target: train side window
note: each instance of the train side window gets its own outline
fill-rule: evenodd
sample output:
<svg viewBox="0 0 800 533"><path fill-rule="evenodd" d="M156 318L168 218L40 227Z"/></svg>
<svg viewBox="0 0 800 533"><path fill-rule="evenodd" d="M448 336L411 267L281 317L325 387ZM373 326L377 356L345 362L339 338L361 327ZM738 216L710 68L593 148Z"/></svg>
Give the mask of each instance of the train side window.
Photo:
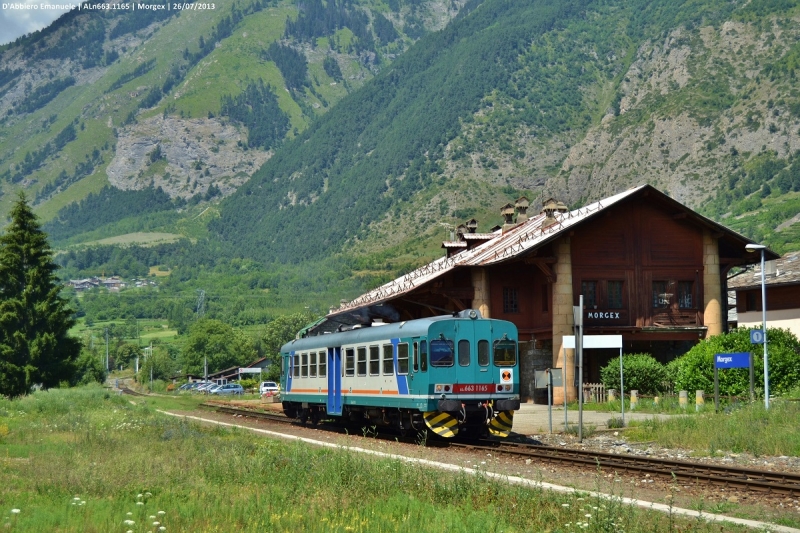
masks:
<svg viewBox="0 0 800 533"><path fill-rule="evenodd" d="M516 365L517 355L517 345L515 341L505 338L495 341L494 346L494 364L499 367L514 366Z"/></svg>
<svg viewBox="0 0 800 533"><path fill-rule="evenodd" d="M353 348L349 348L345 350L345 376L355 376L355 354Z"/></svg>
<svg viewBox="0 0 800 533"><path fill-rule="evenodd" d="M287 359L282 357L281 360L281 378L285 377L286 373L286 363Z"/></svg>
<svg viewBox="0 0 800 533"><path fill-rule="evenodd" d="M415 372L419 371L419 358L418 343L414 341L413 346L413 355L412 353L413 361L413 371Z"/></svg>
<svg viewBox="0 0 800 533"><path fill-rule="evenodd" d="M385 344L382 346L383 350L383 375L394 375L393 354L393 348L392 344Z"/></svg>
<svg viewBox="0 0 800 533"><path fill-rule="evenodd" d="M420 341L420 368L422 372L427 371L427 341Z"/></svg>
<svg viewBox="0 0 800 533"><path fill-rule="evenodd" d="M310 352L309 371L309 377L317 377L317 352Z"/></svg>
<svg viewBox="0 0 800 533"><path fill-rule="evenodd" d="M305 378L308 377L308 353L302 353L301 356L301 377Z"/></svg>
<svg viewBox="0 0 800 533"><path fill-rule="evenodd" d="M469 366L471 357L470 354L470 344L469 340L463 339L458 341L458 361L460 366Z"/></svg>
<svg viewBox="0 0 800 533"><path fill-rule="evenodd" d="M372 377L380 374L380 351L378 346L369 346L369 373Z"/></svg>
<svg viewBox="0 0 800 533"><path fill-rule="evenodd" d="M367 352L365 347L357 347L357 376L366 376L367 366Z"/></svg>
<svg viewBox="0 0 800 533"><path fill-rule="evenodd" d="M409 371L409 346L406 342L398 345L398 374L403 375L407 375Z"/></svg>
<svg viewBox="0 0 800 533"><path fill-rule="evenodd" d="M300 355L296 353L293 357L293 377L299 377L300 373Z"/></svg>
<svg viewBox="0 0 800 533"><path fill-rule="evenodd" d="M490 362L490 357L489 342L486 340L478 340L478 364L481 366L488 366Z"/></svg>
<svg viewBox="0 0 800 533"><path fill-rule="evenodd" d="M319 354L319 377L326 377L326 370L327 356L326 352L321 351Z"/></svg>

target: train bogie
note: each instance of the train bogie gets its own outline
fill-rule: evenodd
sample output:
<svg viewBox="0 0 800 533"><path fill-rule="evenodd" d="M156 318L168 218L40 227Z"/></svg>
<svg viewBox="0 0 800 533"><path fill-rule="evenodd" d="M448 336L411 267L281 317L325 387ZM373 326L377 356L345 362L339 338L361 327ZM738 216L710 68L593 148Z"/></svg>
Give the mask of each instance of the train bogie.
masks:
<svg viewBox="0 0 800 533"><path fill-rule="evenodd" d="M519 383L517 341L517 330L511 322L479 318L478 312L470 311L454 316L435 317L298 339L283 346L281 350L282 361L283 405L287 416L316 421L323 417L395 428L403 432L428 428L438 435L452 437L460 432L476 436L489 432L502 436L510 432L514 411L519 409Z"/></svg>

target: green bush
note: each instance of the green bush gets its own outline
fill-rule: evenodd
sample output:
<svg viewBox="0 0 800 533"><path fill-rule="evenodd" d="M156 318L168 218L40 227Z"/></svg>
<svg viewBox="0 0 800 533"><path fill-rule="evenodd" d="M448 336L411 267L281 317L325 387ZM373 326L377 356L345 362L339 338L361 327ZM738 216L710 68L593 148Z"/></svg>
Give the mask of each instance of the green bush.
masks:
<svg viewBox="0 0 800 533"><path fill-rule="evenodd" d="M633 390L638 390L640 394L655 394L662 391L664 382L667 381L667 369L649 354L640 353L624 355L623 360L624 385L626 391ZM600 372L602 382L606 389L613 389L620 390L620 380L619 361L615 358L610 361Z"/></svg>
<svg viewBox="0 0 800 533"><path fill-rule="evenodd" d="M750 340L750 328L737 328L726 334L711 337L694 346L688 353L670 363L670 371L674 376L674 383L676 390L695 390L714 391L714 354L719 353L753 352L755 388L763 395L763 349L761 345L751 345ZM786 394L800 383L800 341L788 330L776 328L767 328L770 393L778 395ZM722 396L744 396L749 394L749 368L727 369L719 371L719 391Z"/></svg>

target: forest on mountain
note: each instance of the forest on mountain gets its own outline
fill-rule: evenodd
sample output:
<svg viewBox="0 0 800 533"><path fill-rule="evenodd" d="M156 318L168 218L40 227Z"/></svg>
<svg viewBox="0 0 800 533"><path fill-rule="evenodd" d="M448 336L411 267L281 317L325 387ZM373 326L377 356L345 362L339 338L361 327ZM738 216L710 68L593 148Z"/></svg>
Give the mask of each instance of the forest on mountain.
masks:
<svg viewBox="0 0 800 533"><path fill-rule="evenodd" d="M569 1L453 0L223 0L213 13L149 11L137 18L126 12L69 13L47 28L0 49L0 212L7 212L13 190L27 190L57 250L63 278L113 273L142 277L158 267L170 273L161 288L183 311L120 305L134 314L191 313L199 289L210 292L211 313L240 324L269 319L280 306L314 306L319 310L438 256L448 230L474 216L485 230L499 222L499 207L525 194L537 210L542 199L553 195L573 208L647 182L700 212L780 252L800 248L800 93L795 82L800 58L800 8L797 0ZM124 316L94 297L82 300L87 316ZM150 234L171 234L170 243L149 244ZM139 246L124 237L143 234Z"/></svg>

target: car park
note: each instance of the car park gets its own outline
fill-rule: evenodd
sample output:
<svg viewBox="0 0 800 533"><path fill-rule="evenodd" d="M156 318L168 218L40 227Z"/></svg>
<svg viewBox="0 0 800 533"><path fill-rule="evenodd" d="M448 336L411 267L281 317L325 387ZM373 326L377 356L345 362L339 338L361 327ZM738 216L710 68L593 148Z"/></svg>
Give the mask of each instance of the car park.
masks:
<svg viewBox="0 0 800 533"><path fill-rule="evenodd" d="M209 391L209 394L224 395L229 395L231 394L240 395L244 394L244 389L240 384L236 383L230 383L223 385L221 385Z"/></svg>
<svg viewBox="0 0 800 533"><path fill-rule="evenodd" d="M273 381L262 381L259 388L259 393L262 395L273 395L279 393L280 389L277 383Z"/></svg>

